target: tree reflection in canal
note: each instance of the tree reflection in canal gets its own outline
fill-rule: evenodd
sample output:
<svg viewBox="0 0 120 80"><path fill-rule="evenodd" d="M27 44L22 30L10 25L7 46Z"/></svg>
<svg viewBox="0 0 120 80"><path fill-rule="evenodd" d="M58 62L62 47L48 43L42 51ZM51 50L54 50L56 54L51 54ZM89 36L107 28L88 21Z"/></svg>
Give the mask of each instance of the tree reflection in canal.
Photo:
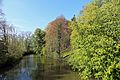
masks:
<svg viewBox="0 0 120 80"><path fill-rule="evenodd" d="M27 56L22 59L24 60L20 60L22 61L12 69L6 72L2 72L2 74L0 76L0 80L79 80L80 78L80 77L77 72L72 72L66 64L58 60L52 59L48 58L50 59L45 59L45 57L43 57L36 55L29 55L31 56Z"/></svg>

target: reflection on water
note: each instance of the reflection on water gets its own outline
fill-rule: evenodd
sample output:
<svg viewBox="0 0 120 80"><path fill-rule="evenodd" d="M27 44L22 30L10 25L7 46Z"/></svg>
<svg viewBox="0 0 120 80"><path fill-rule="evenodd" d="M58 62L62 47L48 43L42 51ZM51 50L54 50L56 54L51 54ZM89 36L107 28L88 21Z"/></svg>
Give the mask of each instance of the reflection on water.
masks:
<svg viewBox="0 0 120 80"><path fill-rule="evenodd" d="M22 61L12 69L6 72L2 72L2 74L0 74L0 80L79 80L80 76L79 77L78 73L74 72L71 71L68 66L67 67L64 63L60 62L57 60L50 59L46 59L46 62L44 58L45 57L42 57L34 55L29 55L31 56L27 56L22 59L24 60L20 60Z"/></svg>

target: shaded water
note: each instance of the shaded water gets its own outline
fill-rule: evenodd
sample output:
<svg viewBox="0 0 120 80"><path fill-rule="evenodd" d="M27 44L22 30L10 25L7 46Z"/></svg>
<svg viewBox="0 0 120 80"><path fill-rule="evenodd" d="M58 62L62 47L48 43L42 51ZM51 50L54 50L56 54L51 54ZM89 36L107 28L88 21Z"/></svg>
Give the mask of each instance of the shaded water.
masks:
<svg viewBox="0 0 120 80"><path fill-rule="evenodd" d="M47 59L45 61L44 57L37 56L33 55L29 55L29 56L24 57L19 64L14 67L14 68L9 70L9 71L4 72L0 72L0 80L79 80L80 78L80 77L77 72L74 72L70 70L68 66L64 63L57 61L59 60Z"/></svg>

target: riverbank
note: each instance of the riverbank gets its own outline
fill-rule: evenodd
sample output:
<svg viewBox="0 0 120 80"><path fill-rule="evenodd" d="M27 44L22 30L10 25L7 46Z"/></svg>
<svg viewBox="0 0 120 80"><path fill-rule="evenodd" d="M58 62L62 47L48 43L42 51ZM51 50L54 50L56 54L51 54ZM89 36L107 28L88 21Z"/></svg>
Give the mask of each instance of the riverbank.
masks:
<svg viewBox="0 0 120 80"><path fill-rule="evenodd" d="M14 68L14 66L15 66L24 58L22 57L21 57L17 59L13 58L10 58L4 63L0 65L0 72L4 72L9 70L10 69Z"/></svg>
<svg viewBox="0 0 120 80"><path fill-rule="evenodd" d="M12 68L18 64L19 64L19 63L23 58L24 57L29 55L36 54L32 52L34 51L29 51L31 52L23 52L25 53L20 56L16 58L14 56L8 57L7 56L7 61L1 64L0 65L0 71L6 71Z"/></svg>

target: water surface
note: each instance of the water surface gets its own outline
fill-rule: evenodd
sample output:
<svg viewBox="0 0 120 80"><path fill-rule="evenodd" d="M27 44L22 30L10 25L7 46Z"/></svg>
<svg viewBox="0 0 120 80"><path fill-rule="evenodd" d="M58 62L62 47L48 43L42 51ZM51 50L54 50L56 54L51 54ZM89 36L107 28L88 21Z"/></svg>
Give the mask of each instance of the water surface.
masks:
<svg viewBox="0 0 120 80"><path fill-rule="evenodd" d="M71 71L69 67L70 66L68 66L64 63L57 60L49 59L44 59L44 57L42 57L34 55L31 55L24 57L18 65L17 65L13 68L8 71L4 72L0 72L0 80L79 80L80 78L79 74L76 72Z"/></svg>

